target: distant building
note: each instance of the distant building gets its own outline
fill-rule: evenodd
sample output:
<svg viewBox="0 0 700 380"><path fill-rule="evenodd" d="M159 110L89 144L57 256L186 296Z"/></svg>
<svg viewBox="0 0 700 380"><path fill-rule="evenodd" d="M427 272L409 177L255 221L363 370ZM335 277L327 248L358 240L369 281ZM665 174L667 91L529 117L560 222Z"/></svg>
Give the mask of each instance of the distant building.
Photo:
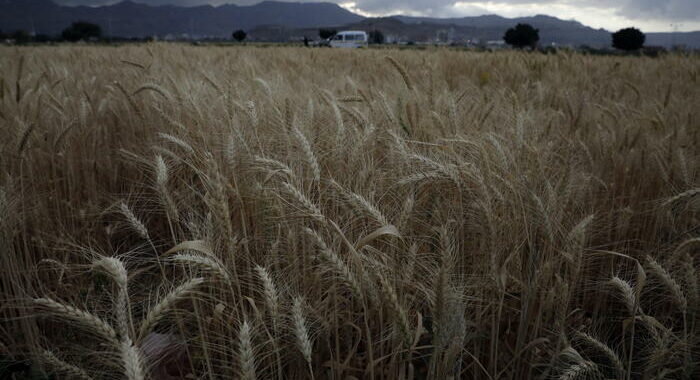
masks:
<svg viewBox="0 0 700 380"><path fill-rule="evenodd" d="M440 29L436 31L436 42L450 43L454 41L455 37L456 31L454 27L451 27L447 29Z"/></svg>
<svg viewBox="0 0 700 380"><path fill-rule="evenodd" d="M501 49L506 48L507 45L506 45L505 41L501 40L489 40L491 41L486 41L486 47L490 49Z"/></svg>

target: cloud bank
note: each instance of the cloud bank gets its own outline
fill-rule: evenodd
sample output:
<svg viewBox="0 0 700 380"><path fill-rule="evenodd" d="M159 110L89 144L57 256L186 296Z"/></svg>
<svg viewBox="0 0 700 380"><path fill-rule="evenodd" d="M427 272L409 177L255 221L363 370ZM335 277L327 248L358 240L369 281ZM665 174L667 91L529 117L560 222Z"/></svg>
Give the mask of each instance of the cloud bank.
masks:
<svg viewBox="0 0 700 380"><path fill-rule="evenodd" d="M332 1L361 14L378 16L396 14L442 17L451 17L472 16L493 13L509 17L539 14L546 14L562 18L576 19L590 26L611 29L633 24L656 30L700 30L700 0L539 0L501 0L479 1L429 0L296 0L301 2L324 1ZM206 4L217 5L232 3L243 5L255 4L260 0L132 0L138 2L153 5L172 4L182 6L193 6ZM53 0L62 5L104 5L118 2L118 0Z"/></svg>

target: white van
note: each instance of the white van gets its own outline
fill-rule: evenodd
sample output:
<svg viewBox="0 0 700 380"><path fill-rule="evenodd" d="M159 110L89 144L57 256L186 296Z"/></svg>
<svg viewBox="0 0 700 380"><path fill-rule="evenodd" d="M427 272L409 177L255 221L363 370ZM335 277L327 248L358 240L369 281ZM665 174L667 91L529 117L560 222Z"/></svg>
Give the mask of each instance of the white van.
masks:
<svg viewBox="0 0 700 380"><path fill-rule="evenodd" d="M368 47L368 34L363 31L342 31L333 36L330 40L330 46L338 48L353 48Z"/></svg>

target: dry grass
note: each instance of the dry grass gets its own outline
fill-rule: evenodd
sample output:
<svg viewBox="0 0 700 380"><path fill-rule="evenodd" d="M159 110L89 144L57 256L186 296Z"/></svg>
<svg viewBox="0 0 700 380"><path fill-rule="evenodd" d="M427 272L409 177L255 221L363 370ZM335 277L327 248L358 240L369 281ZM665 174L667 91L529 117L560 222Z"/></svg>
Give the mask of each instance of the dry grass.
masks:
<svg viewBox="0 0 700 380"><path fill-rule="evenodd" d="M192 374L197 378L476 378L700 378L698 282L700 155L700 60L696 57L591 57L575 54L546 55L511 52L484 54L448 50L400 51L236 47L224 48L155 44L123 47L0 47L0 344L2 360L28 361L50 373L81 378L163 379L164 365L177 361L176 377ZM173 350L146 348L145 342L172 342Z"/></svg>

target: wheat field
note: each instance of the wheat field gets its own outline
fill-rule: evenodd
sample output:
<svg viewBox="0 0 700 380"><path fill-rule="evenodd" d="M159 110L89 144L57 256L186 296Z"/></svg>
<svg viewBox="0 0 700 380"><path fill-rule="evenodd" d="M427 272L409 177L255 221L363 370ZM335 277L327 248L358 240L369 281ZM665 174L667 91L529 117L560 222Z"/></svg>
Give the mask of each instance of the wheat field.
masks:
<svg viewBox="0 0 700 380"><path fill-rule="evenodd" d="M657 58L511 52L482 53L443 49L411 50L370 49L354 51L284 47L213 47L155 43L125 46L0 47L0 363L7 378L152 379L690 379L700 377L700 221L700 56L670 55Z"/></svg>

